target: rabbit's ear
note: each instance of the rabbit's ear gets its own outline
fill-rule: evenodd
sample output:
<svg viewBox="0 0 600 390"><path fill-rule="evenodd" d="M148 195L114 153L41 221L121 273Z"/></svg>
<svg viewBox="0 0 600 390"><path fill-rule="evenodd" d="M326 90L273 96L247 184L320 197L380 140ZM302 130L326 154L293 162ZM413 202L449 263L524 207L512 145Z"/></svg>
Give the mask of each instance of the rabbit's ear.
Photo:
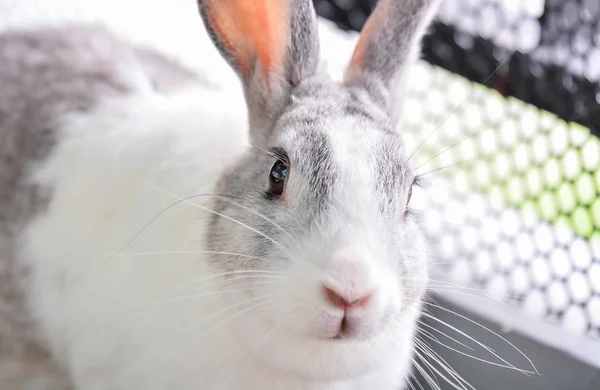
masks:
<svg viewBox="0 0 600 390"><path fill-rule="evenodd" d="M419 55L421 40L437 9L439 0L379 0L378 4L365 25L344 76L344 84L349 87L358 87L366 89L374 100L378 104L387 112L395 124L399 117L401 109L401 97L404 92L405 80L410 67Z"/></svg>
<svg viewBox="0 0 600 390"><path fill-rule="evenodd" d="M289 99L291 88L315 73L318 65L319 48L316 16L311 0L198 0L198 6L206 28L219 51L238 74L243 84L250 115L251 135L255 142L263 143L268 138L274 121Z"/></svg>

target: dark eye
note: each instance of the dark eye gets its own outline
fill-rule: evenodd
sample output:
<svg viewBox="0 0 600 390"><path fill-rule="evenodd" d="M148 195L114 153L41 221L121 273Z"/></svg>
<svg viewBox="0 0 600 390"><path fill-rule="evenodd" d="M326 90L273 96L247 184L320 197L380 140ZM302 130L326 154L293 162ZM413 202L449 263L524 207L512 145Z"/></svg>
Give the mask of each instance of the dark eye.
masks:
<svg viewBox="0 0 600 390"><path fill-rule="evenodd" d="M271 195L276 196L280 196L283 194L285 181L287 177L289 169L287 163L279 159L272 167L270 171L269 180L269 191Z"/></svg>

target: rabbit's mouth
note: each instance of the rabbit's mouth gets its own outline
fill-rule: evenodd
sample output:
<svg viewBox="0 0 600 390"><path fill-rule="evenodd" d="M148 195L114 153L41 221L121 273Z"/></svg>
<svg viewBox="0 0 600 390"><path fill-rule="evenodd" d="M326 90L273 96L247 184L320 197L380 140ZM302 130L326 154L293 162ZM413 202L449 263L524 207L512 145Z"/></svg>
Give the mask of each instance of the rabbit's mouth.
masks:
<svg viewBox="0 0 600 390"><path fill-rule="evenodd" d="M385 325L392 313L385 313L383 317L376 317L374 318L370 315L357 315L345 313L343 315L326 320L322 334L317 337L324 340L343 341L368 341L374 338L385 328Z"/></svg>
<svg viewBox="0 0 600 390"><path fill-rule="evenodd" d="M348 324L344 329L337 333L299 336L295 333L283 332L270 338L268 345L263 345L261 360L278 371L315 381L341 381L373 374L381 369L383 365L401 361L409 354L412 349L413 320L407 318L403 321L397 321L390 319L389 322L378 320L373 322L382 325L370 327L366 324L359 325L347 320ZM310 359L298 359L298 356L310 357ZM407 323L405 328L400 323ZM393 323L396 326L385 326Z"/></svg>

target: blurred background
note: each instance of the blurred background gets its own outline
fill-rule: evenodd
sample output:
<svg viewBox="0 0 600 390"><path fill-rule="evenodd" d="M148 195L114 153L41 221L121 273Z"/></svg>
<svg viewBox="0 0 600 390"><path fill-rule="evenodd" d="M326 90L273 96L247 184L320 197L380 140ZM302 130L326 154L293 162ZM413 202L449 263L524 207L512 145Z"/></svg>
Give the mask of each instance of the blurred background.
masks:
<svg viewBox="0 0 600 390"><path fill-rule="evenodd" d="M430 298L421 319L412 390L478 389L600 390L600 148L600 0L443 0L441 9L424 43L422 56L411 76L404 117L398 128L413 154L418 173L425 179L422 187L413 197L430 240L433 267ZM193 0L0 0L0 30L35 24L62 24L74 21L103 23L132 42L153 47L223 84L238 83L206 37ZM340 77L362 27L378 0L313 0L319 16L323 55L334 77Z"/></svg>

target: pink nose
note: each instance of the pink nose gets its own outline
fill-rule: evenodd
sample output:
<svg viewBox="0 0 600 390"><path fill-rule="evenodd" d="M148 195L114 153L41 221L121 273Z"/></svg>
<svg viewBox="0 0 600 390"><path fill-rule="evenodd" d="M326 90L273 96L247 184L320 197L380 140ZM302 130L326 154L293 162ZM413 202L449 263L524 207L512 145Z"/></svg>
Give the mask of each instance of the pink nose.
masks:
<svg viewBox="0 0 600 390"><path fill-rule="evenodd" d="M349 298L342 295L336 291L326 286L323 286L324 295L331 304L336 307L346 310L353 309L365 306L371 299L373 294L371 293L354 298Z"/></svg>

